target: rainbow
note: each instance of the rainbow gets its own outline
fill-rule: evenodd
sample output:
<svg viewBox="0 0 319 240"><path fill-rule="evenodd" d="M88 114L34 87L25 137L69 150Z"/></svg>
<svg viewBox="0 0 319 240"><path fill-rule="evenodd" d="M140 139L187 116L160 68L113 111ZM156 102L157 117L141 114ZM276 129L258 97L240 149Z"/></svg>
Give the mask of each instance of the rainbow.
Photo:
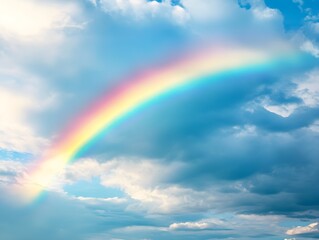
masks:
<svg viewBox="0 0 319 240"><path fill-rule="evenodd" d="M249 74L261 71L271 71L280 68L293 59L298 58L298 54L290 50L267 49L263 50L259 50L241 47L228 47L219 48L207 48L187 54L164 65L147 70L142 73L128 79L108 94L99 99L77 117L72 124L72 126L65 129L61 138L45 153L43 157L32 166L27 177L25 177L25 194L28 199L32 201L38 197L45 190L49 190L51 185L56 182L60 174L68 163L85 148L93 142L96 137L102 133L105 134L107 130L144 105L151 102L155 99L168 93L172 93L184 87L188 87L199 82L204 79L211 79L224 73L236 74L240 73Z"/></svg>

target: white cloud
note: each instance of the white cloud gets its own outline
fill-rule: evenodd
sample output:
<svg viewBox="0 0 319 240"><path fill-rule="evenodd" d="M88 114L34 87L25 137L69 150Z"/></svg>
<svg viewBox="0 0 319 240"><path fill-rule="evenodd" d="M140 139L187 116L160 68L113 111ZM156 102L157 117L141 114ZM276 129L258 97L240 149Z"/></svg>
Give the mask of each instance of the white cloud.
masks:
<svg viewBox="0 0 319 240"><path fill-rule="evenodd" d="M202 1L201 2L194 0L183 0L183 4L190 15L194 20L202 22L213 21L220 21L232 17L233 13L237 13L238 8L237 4L233 1L214 0Z"/></svg>
<svg viewBox="0 0 319 240"><path fill-rule="evenodd" d="M50 139L40 135L33 122L32 113L51 107L56 102L56 94L53 90L47 91L45 80L32 73L29 72L14 61L13 56L10 56L9 59L4 58L0 58L1 67L0 68L0 112L1 116L0 121L0 148L10 151L14 151L37 154L44 148L48 146Z"/></svg>
<svg viewBox="0 0 319 240"><path fill-rule="evenodd" d="M269 228L274 233L281 235L284 230L284 228L280 226L280 223L288 219L284 216L274 215L267 215L245 214L238 214L240 215L233 214L229 215L224 213L218 214L212 212L210 217L196 221L178 222L170 224L168 229L172 231L200 231L219 230L219 232L223 232L229 234L236 232L241 232L242 234L240 239L254 239L259 234L264 234L269 233ZM211 214L207 213L206 212L206 216Z"/></svg>
<svg viewBox="0 0 319 240"><path fill-rule="evenodd" d="M130 226L119 228L114 230L114 232L126 232L130 233L137 232L142 231L140 232L153 231L167 231L169 230L165 227L149 226L141 226L137 225L139 226ZM112 240L123 240L125 239L112 238ZM150 240L152 239L145 238L140 239L143 240ZM100 239L106 239L104 238L106 237L102 238Z"/></svg>
<svg viewBox="0 0 319 240"><path fill-rule="evenodd" d="M264 1L258 0L251 0L252 10L253 13L256 19L263 20L273 20L280 19L281 17L281 15L279 11L275 9L268 8L265 4Z"/></svg>
<svg viewBox="0 0 319 240"><path fill-rule="evenodd" d="M296 90L295 88L294 95L295 95L302 99L305 105L309 107L317 107L319 104L319 69L315 69L311 71L300 77L294 81L297 85Z"/></svg>
<svg viewBox="0 0 319 240"><path fill-rule="evenodd" d="M27 112L38 107L41 107L42 103L32 95L32 91L30 92L25 92L21 89L12 89L5 86L0 86L0 112L1 116L0 123L0 148L13 151L36 153L43 147L47 145L47 140L37 135L30 124L29 125L26 118Z"/></svg>
<svg viewBox="0 0 319 240"><path fill-rule="evenodd" d="M307 226L301 227L303 226L300 226L290 229L286 231L286 234L291 235L297 235L308 234L312 234L316 233L319 234L319 223L317 222L313 223L312 223Z"/></svg>
<svg viewBox="0 0 319 240"><path fill-rule="evenodd" d="M75 182L81 180L89 180L93 177L102 175L103 169L102 167L101 169L101 164L96 161L97 160L91 159L83 159L80 161L78 161L72 164L67 166L65 170L66 174L66 180L70 182Z"/></svg>
<svg viewBox="0 0 319 240"><path fill-rule="evenodd" d="M263 1L255 0L251 2L252 8L249 12L239 7L237 1L233 0L230 1L216 0L198 1L194 0L183 0L182 3L183 7L177 5L173 6L169 0L165 0L161 2L140 0L99 0L101 1L91 1L93 5L98 6L100 5L105 12L109 14L119 14L123 16L128 16L140 20L146 20L153 17L157 17L169 19L181 24L184 24L191 21L196 25L197 23L202 24L216 23L225 22L223 27L225 30L227 24L232 21L238 25L238 19L242 19L240 21L246 22L252 16L257 20L263 21L276 20L282 20L280 12L273 9L267 8Z"/></svg>
<svg viewBox="0 0 319 240"><path fill-rule="evenodd" d="M127 186L125 189L126 192L131 198L140 202L141 203L132 207L137 208L145 209L150 212L162 212L166 213L179 212L187 212L200 211L211 208L213 204L214 199L211 195L206 192L201 192L188 188L186 188L176 185L162 187L160 186L155 186L151 188L145 188L137 186Z"/></svg>
<svg viewBox="0 0 319 240"><path fill-rule="evenodd" d="M256 18L264 20L265 19L273 19L277 17L278 13L276 10L268 8L261 8L257 7L259 8L253 8L253 12L256 17Z"/></svg>
<svg viewBox="0 0 319 240"><path fill-rule="evenodd" d="M252 221L253 222L257 224L258 223L264 223L271 222L275 223L280 221L282 218L282 216L274 215L266 215L248 214L240 214L236 216L242 220Z"/></svg>
<svg viewBox="0 0 319 240"><path fill-rule="evenodd" d="M197 20L206 22L209 21L218 22L222 21L226 22L230 20L238 22L239 21L245 21L245 18L252 16L258 20L277 20L281 18L280 12L276 10L268 8L263 1L257 0L253 0L249 1L252 9L248 11L240 8L237 1L231 0L232 1L215 0L201 1L201 2L194 0L184 0L183 4L188 12L189 12L191 17Z"/></svg>
<svg viewBox="0 0 319 240"><path fill-rule="evenodd" d="M133 199L141 203L133 207L145 208L149 211L154 212L170 212L188 210L204 208L211 204L212 198L203 192L195 191L191 189L181 187L175 184L173 185L164 183L182 166L176 163L170 164L160 164L159 162L147 160L130 160L118 159L104 164L104 171L101 177L101 184L107 187L117 187L121 189L129 196Z"/></svg>
<svg viewBox="0 0 319 240"><path fill-rule="evenodd" d="M86 203L94 205L106 203L110 203L119 204L127 202L127 199L123 198L116 197L108 198L100 198L86 197L78 196L80 197L75 197L75 199L82 201Z"/></svg>
<svg viewBox="0 0 319 240"><path fill-rule="evenodd" d="M177 23L182 24L188 20L188 15L186 11L182 7L178 6L172 6L169 0L161 2L154 1L136 0L99 0L102 9L107 13L112 14L118 14L128 16L138 20L143 20L151 18L156 17L171 19ZM92 3L97 7L96 1Z"/></svg>
<svg viewBox="0 0 319 240"><path fill-rule="evenodd" d="M318 34L319 32L319 22L310 22L309 24L312 31L316 34Z"/></svg>
<svg viewBox="0 0 319 240"><path fill-rule="evenodd" d="M15 161L7 161L9 160L4 161L0 160L0 190L2 194L1 200L10 204L17 205L25 204L22 192L23 188L23 186L19 183L18 179L26 173L26 166L24 163Z"/></svg>
<svg viewBox="0 0 319 240"><path fill-rule="evenodd" d="M319 120L316 121L308 127L308 129L314 132L319 133Z"/></svg>
<svg viewBox="0 0 319 240"><path fill-rule="evenodd" d="M13 151L37 153L47 145L49 141L44 137L40 136L29 116L35 111L42 110L55 104L57 93L53 90L47 88L47 79L44 79L34 72L38 70L31 70L29 66L38 60L41 64L48 65L54 63L64 47L65 37L64 30L71 28L79 28L84 27L80 7L75 3L29 0L21 1L15 0L1 2L0 15L0 38L1 42L0 61L0 112L1 116L0 123L0 148Z"/></svg>
<svg viewBox="0 0 319 240"><path fill-rule="evenodd" d="M80 11L77 5L68 3L54 3L32 0L27 0L23 1L17 0L11 0L1 2L0 15L0 34L4 37L13 37L21 39L26 39L39 37L51 30L67 28L79 28L83 27L83 23L77 22L76 18Z"/></svg>
<svg viewBox="0 0 319 240"><path fill-rule="evenodd" d="M295 104L285 104L281 105L264 105L264 108L270 112L274 113L281 116L281 117L285 117L285 118L290 116L294 111L297 107L299 105Z"/></svg>
<svg viewBox="0 0 319 240"><path fill-rule="evenodd" d="M145 160L130 158L118 158L101 163L93 159L83 159L76 162L66 167L66 178L71 181L88 180L96 176L101 176L101 180L104 185L113 186L124 186L130 184L134 184L143 186L147 187L152 185L163 180L167 176L173 172L178 166L163 166L158 162L150 160Z"/></svg>
<svg viewBox="0 0 319 240"><path fill-rule="evenodd" d="M236 126L232 127L232 130L234 130L234 136L239 137L237 138L242 138L252 136L256 136L257 132L256 134L256 127L253 125L245 125L243 126Z"/></svg>
<svg viewBox="0 0 319 240"><path fill-rule="evenodd" d="M314 43L309 40L306 40L301 46L301 50L302 50L309 53L318 58L319 58L319 47L317 47Z"/></svg>
<svg viewBox="0 0 319 240"><path fill-rule="evenodd" d="M258 45L263 43L263 46L281 38L282 38L283 32L282 16L280 12L269 8L261 1L254 0L249 1L251 8L247 9L241 8L236 0L231 0L227 1L221 0L209 0L205 1L189 0L184 0L182 3L190 17L189 23L188 25L191 31L202 38L210 40L210 39L219 40L223 42L229 42L236 41L236 43L241 42Z"/></svg>
<svg viewBox="0 0 319 240"><path fill-rule="evenodd" d="M299 103L287 103L283 104L277 103L273 103L270 97L264 97L262 98L260 103L256 103L252 104L252 109L247 109L247 111L254 111L254 108L257 107L261 106L268 111L276 114L282 117L286 118L290 116L301 104ZM291 90L289 89L285 92L291 96L295 96L297 95L293 92L296 90Z"/></svg>
<svg viewBox="0 0 319 240"><path fill-rule="evenodd" d="M18 175L23 174L24 170L25 172L25 167L23 163L14 161L1 161L0 159L0 184L6 184L4 185L10 184L15 182L15 177Z"/></svg>
<svg viewBox="0 0 319 240"><path fill-rule="evenodd" d="M176 184L167 184L168 179L174 175L174 173L184 166L179 163L164 164L154 160L118 158L102 163L92 159L84 159L68 166L65 170L64 177L59 177L59 183L54 183L54 187L50 187L50 189L62 189L63 185L72 182L83 180L88 180L94 177L100 177L101 185L108 187L119 188L134 202L131 208L134 209L146 210L152 212L168 212L191 211L200 209L204 209L212 205L213 199L208 193L196 191L189 188L182 187Z"/></svg>
<svg viewBox="0 0 319 240"><path fill-rule="evenodd" d="M186 222L174 223L170 224L169 229L172 230L200 230L218 228L224 228L225 226L225 222L219 219L215 219L212 218L208 219L204 219L199 221L193 222Z"/></svg>
<svg viewBox="0 0 319 240"><path fill-rule="evenodd" d="M88 1L96 7L98 5L98 1L100 0L86 0Z"/></svg>
<svg viewBox="0 0 319 240"><path fill-rule="evenodd" d="M268 111L274 113L283 117L289 117L297 108L302 107L315 107L319 106L319 69L316 68L308 72L302 74L297 77L295 77L290 81L294 84L294 88L288 88L285 90L285 94L290 97L298 98L303 101L297 103L295 102L282 104L272 103L271 99L268 96L261 100L261 105Z"/></svg>

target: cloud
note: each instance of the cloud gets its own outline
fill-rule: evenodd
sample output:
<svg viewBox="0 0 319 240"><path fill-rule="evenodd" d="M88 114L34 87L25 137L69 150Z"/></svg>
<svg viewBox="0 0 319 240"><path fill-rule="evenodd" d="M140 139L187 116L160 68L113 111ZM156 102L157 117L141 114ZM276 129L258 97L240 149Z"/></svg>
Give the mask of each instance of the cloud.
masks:
<svg viewBox="0 0 319 240"><path fill-rule="evenodd" d="M195 230L214 229L221 229L225 228L225 222L222 221L218 219L205 219L207 220L203 220L195 222L186 222L174 223L170 224L169 229L172 230Z"/></svg>
<svg viewBox="0 0 319 240"><path fill-rule="evenodd" d="M52 30L68 28L81 28L83 27L82 23L77 22L76 17L80 11L76 4L67 3L65 4L49 2L43 3L35 0L23 1L13 0L11 1L3 1L0 13L0 35L5 38L12 37L26 40L31 39L38 38ZM30 18L30 12L32 12L32 18Z"/></svg>
<svg viewBox="0 0 319 240"><path fill-rule="evenodd" d="M283 117L289 117L294 111L297 107L296 104L287 104L283 105L265 105L264 108L270 112L272 112Z"/></svg>
<svg viewBox="0 0 319 240"><path fill-rule="evenodd" d="M16 74L10 75L4 75L0 70L0 75L4 76L8 79L3 79L0 88L0 113L2 117L0 121L0 129L1 134L0 141L0 148L8 150L15 151L35 153L45 146L47 146L48 140L37 135L34 130L27 121L27 113L33 109L40 108L45 106L45 102L39 103L37 98L33 95L34 93L33 89L13 89L2 84L7 82L9 83L15 78L20 77L33 78L25 74L21 76Z"/></svg>
<svg viewBox="0 0 319 240"><path fill-rule="evenodd" d="M131 201L130 208L139 211L147 211L151 213L202 212L215 209L245 213L265 214L270 211L289 216L297 212L302 213L310 207L317 210L318 195L311 186L318 181L317 170L315 162L318 152L311 142L317 142L317 135L313 135L307 128L293 133L273 133L250 126L243 127L239 126L234 128L223 128L219 131L214 131L212 135L196 144L185 145L184 157L177 162L171 159L159 159L155 160L124 157L107 160L101 157L100 162L94 160L81 160L67 167L65 183L91 179L97 176L100 184L106 188L120 189ZM258 160L255 159L258 151ZM88 170L83 173L83 168ZM227 148L227 152L222 151Z"/></svg>
<svg viewBox="0 0 319 240"><path fill-rule="evenodd" d="M315 66L315 68L309 70L309 71L297 74L291 77L290 81L284 82L279 81L272 87L273 94L263 96L259 99L260 103L265 109L282 117L286 118L293 115L294 113L299 111L302 108L316 108L319 102L317 97L319 96L317 74L318 70ZM284 88L281 91L280 88Z"/></svg>
<svg viewBox="0 0 319 240"><path fill-rule="evenodd" d="M318 134L319 130L319 121L318 120L316 121L311 125L309 127L310 130L314 132L317 132Z"/></svg>
<svg viewBox="0 0 319 240"><path fill-rule="evenodd" d="M189 26L192 30L194 32L202 37L209 37L213 39L221 39L225 41L231 41L232 37L237 43L241 41L251 44L262 43L283 37L282 32L282 17L279 11L267 7L263 1L248 1L249 9L239 7L238 1L230 0L232 1L211 0L205 1L183 0L183 5L190 16L190 21ZM263 38L260 37L261 34Z"/></svg>
<svg viewBox="0 0 319 240"><path fill-rule="evenodd" d="M300 79L296 79L295 82L297 84L296 88L295 93L296 96L303 100L304 105L308 107L318 107L319 105L319 79L318 77L319 69L313 69L305 74L304 76L300 76Z"/></svg>
<svg viewBox="0 0 319 240"><path fill-rule="evenodd" d="M144 20L148 20L154 18L161 18L171 20L176 23L180 24L184 24L189 18L188 14L182 6L178 5L173 5L170 1L166 0L162 1L156 1L134 0L101 0L97 2L100 4L93 4L96 6L100 6L107 14L116 15L118 14L126 17L128 16L138 21Z"/></svg>
<svg viewBox="0 0 319 240"><path fill-rule="evenodd" d="M282 19L282 15L281 14L278 10L267 7L267 5L263 2L265 1L257 0L252 0L254 1L250 1L251 6L251 10L256 18L256 19L270 21L276 20L277 21Z"/></svg>
<svg viewBox="0 0 319 240"><path fill-rule="evenodd" d="M286 232L287 235L294 235L303 236L307 237L307 236L315 238L319 238L319 223L317 222L313 223L312 223L307 226L303 227L299 226L288 230Z"/></svg>
<svg viewBox="0 0 319 240"><path fill-rule="evenodd" d="M223 25L224 21L231 23L229 27L234 23L247 27L243 28L239 27L235 29L243 29L248 32L253 32L263 28L263 34L253 34L264 40L268 37L281 34L276 24L281 21L279 17L274 17L273 21L266 20L250 21L256 17L252 12L238 7L236 1L216 1L205 3L183 2L183 8L178 5L173 6L167 1L163 2L119 1L113 4L109 1L103 2L99 1L96 8L90 9L85 17L89 22L83 30L74 32L65 30L62 41L57 44L18 45L14 45L14 51L5 50L5 56L12 56L20 65L32 66L33 75L41 75L41 80L47 88L41 91L54 95L54 104L47 108L34 110L26 114L35 129L42 137L50 139L59 133L67 123L71 121L74 114L81 111L89 102L101 93L101 89L105 89L115 84L117 80L130 73L133 68L145 68L145 63L163 57L162 53L175 51L191 39L196 38L194 32L206 32L200 26L200 17L204 14L196 10L197 5L204 9L219 9L216 14L225 10L219 23L212 21L206 31L213 33L218 32L218 25ZM137 9L141 8L143 13L143 7L153 4L159 7L175 8L179 11L186 11L192 18L186 28L173 26L165 21L152 21L148 19L147 30L138 30L142 27L128 25L119 20L115 20L109 15L126 16L120 19L131 19L132 8ZM117 8L112 13L108 12L100 13L99 8L104 4L109 4ZM259 3L253 5L253 9L268 9L263 5ZM236 39L250 34L239 33L228 39ZM221 30L233 35L233 30L227 27ZM97 33L98 24L103 24L103 31ZM272 29L273 34L268 34L266 26ZM131 149L135 149L137 143L131 144ZM50 31L50 39L56 35ZM123 10L118 6L124 3ZM158 14L163 13L165 9L161 9ZM108 152L116 151L116 147ZM168 44L172 47L167 48Z"/></svg>
<svg viewBox="0 0 319 240"><path fill-rule="evenodd" d="M301 49L305 51L306 52L310 53L314 56L318 58L319 56L319 49L314 43L309 40L307 40L301 45Z"/></svg>
<svg viewBox="0 0 319 240"><path fill-rule="evenodd" d="M109 202L114 203L123 203L127 202L127 199L123 198L116 197L108 198L103 198L85 197L80 196L75 198L81 201L83 201L89 204L96 205L102 204L106 202L109 203Z"/></svg>
<svg viewBox="0 0 319 240"><path fill-rule="evenodd" d="M93 3L94 6L103 10L105 14L114 18L119 22L126 23L132 21L141 23L147 26L154 24L167 25L177 25L183 31L191 38L203 40L203 38L210 40L213 39L223 41L236 38L236 41L244 41L254 45L259 41L265 43L277 38L283 38L282 17L278 10L268 8L263 1L251 1L249 10L240 8L237 1L233 0L228 1L214 0L203 1L185 0L175 4L168 0L160 1L130 0L123 0L119 1L111 0L101 0Z"/></svg>
<svg viewBox="0 0 319 240"><path fill-rule="evenodd" d="M79 197L69 196L62 192L45 192L43 195L27 205L21 201L21 197L20 193L16 191L23 186L16 182L17 177L24 174L26 169L24 163L12 161L0 161L0 190L3 195L0 200L0 208L1 212L0 221L1 228L0 237L2 239L18 240L23 239L66 239L74 239L78 240L91 239L95 236L104 231L129 226L136 223L145 224L150 222L145 220L143 215L127 211L127 199L121 198L101 198Z"/></svg>
<svg viewBox="0 0 319 240"><path fill-rule="evenodd" d="M206 1L201 3L191 0L183 0L183 4L189 13L192 18L193 19L201 22L220 21L224 21L231 17L233 12L238 12L238 9L234 1L227 1L229 2L221 1Z"/></svg>
<svg viewBox="0 0 319 240"><path fill-rule="evenodd" d="M182 165L178 163L163 164L155 160L132 159L126 158L121 158L108 161L104 163L99 163L95 160L87 160L79 161L67 167L64 180L59 184L60 186L64 184L81 180L88 180L94 177L99 177L101 185L107 188L119 188L131 199L134 201L129 208L135 209L146 210L150 212L169 213L173 212L196 211L201 209L205 209L212 204L213 197L204 192L197 191L174 184L168 184L169 180L178 169L182 169Z"/></svg>
<svg viewBox="0 0 319 240"><path fill-rule="evenodd" d="M2 197L0 201L0 207L1 213L0 220L1 228L0 239L7 239L18 240L25 239L57 239L66 240L71 238L79 240L82 239L87 239L87 236L96 231L96 224L99 224L99 217L97 216L91 211L78 202L66 198L62 196L51 195L45 199L42 203L35 203L31 206L23 207L13 204L14 199L6 199ZM6 197L10 197L7 192L7 189L3 189L1 185L0 190Z"/></svg>
<svg viewBox="0 0 319 240"><path fill-rule="evenodd" d="M22 2L14 0L12 1L3 1L0 13L0 61L1 65L0 74L1 81L0 86L0 112L2 117L0 121L0 148L10 151L26 152L36 154L47 147L52 137L44 134L36 125L37 120L34 113L40 111L44 111L53 107L56 103L59 93L50 87L49 79L40 72L41 67L31 67L31 65L36 66L38 61L47 66L52 64L56 61L60 51L67 41L65 33L71 29L83 29L84 19L81 15L81 10L79 5L69 2L54 2L50 1L42 2L31 0ZM29 17L32 12L32 18Z"/></svg>
<svg viewBox="0 0 319 240"><path fill-rule="evenodd" d="M21 175L25 172L26 168L24 164L20 162L14 161L1 161L0 159L0 185L4 186L12 184L16 183L15 182L15 178L20 175Z"/></svg>

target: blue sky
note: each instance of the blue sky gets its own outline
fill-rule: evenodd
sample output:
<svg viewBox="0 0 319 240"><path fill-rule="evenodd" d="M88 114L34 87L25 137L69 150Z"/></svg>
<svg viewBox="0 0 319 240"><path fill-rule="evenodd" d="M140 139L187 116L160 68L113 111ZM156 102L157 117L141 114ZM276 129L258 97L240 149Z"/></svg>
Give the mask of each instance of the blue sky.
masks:
<svg viewBox="0 0 319 240"><path fill-rule="evenodd" d="M0 4L0 192L0 240L39 240L166 239L223 239L302 240L319 238L319 160L319 5L317 0L182 0L178 1L114 0L24 0L9 0ZM264 48L275 42L280 42L307 56L308 62L297 68L260 75L231 77L226 80L184 91L150 105L117 126L103 136L87 151L61 170L59 181L53 183L41 198L29 205L22 204L14 189L24 185L18 180L26 174L28 165L37 159L61 133L64 126L74 120L74 116L100 95L120 83L123 78L149 66L167 61L174 54L217 40L232 43Z"/></svg>

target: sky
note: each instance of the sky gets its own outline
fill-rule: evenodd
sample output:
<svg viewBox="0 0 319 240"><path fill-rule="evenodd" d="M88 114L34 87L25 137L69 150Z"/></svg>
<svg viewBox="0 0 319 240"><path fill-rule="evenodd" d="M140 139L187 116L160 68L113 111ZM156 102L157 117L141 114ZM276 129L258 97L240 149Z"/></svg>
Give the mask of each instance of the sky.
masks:
<svg viewBox="0 0 319 240"><path fill-rule="evenodd" d="M164 239L225 239L296 240L319 239L319 25L319 0L57 0L1 0L0 19L0 240L47 240ZM79 121L87 117L101 99L106 99L123 86L136 86L136 79L148 76L144 84L152 88L158 72L175 67L182 61L182 72L192 72L183 63L187 57L197 59L194 53L207 52L208 48L216 49L212 57L216 63L227 64L233 60L242 63L245 59L230 57L238 49L249 49L271 55L285 53L285 48L302 58L294 65L281 63L262 70L225 71L218 75L207 75L202 83L189 85L149 101L91 139L65 163L45 171L51 160L56 161L65 153L69 129L83 130L90 129L90 125ZM41 190L30 199L26 196L30 185L41 185ZM46 184L32 181L38 168ZM120 99L132 100L131 96L123 94Z"/></svg>

